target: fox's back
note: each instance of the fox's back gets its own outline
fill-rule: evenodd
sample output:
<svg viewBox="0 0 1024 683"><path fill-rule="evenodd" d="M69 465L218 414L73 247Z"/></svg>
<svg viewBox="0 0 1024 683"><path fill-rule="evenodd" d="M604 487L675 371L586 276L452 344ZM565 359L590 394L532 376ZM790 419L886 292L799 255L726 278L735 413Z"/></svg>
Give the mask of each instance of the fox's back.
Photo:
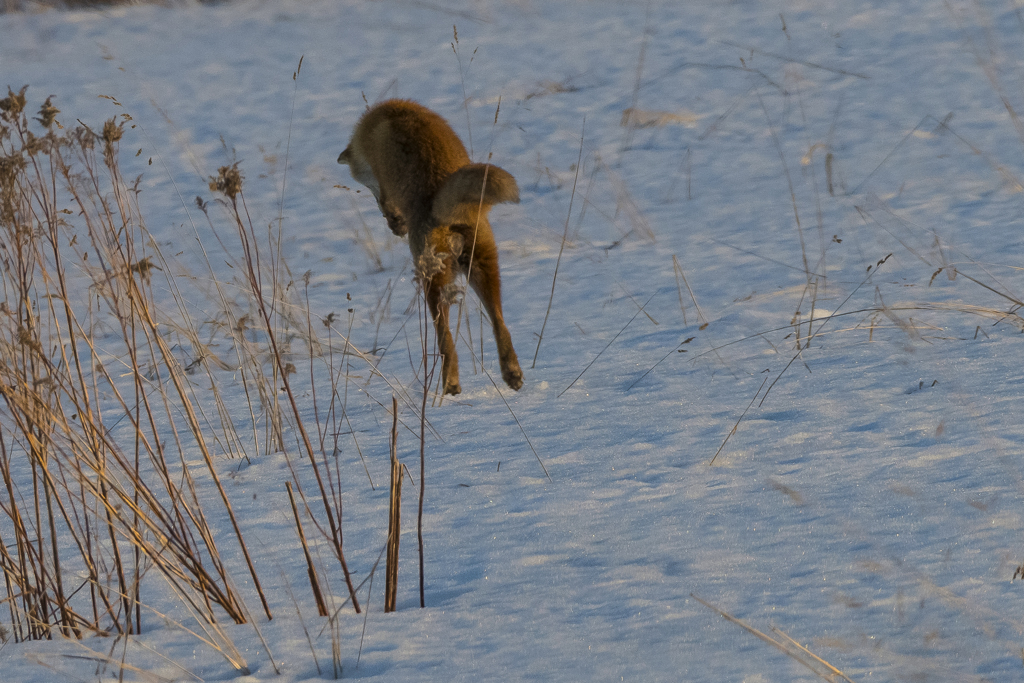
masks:
<svg viewBox="0 0 1024 683"><path fill-rule="evenodd" d="M434 196L447 178L458 169L471 162L462 141L442 117L419 104L405 100L389 100L376 106L366 113L357 125L352 142L356 153L369 163L384 194L397 204L400 211L413 220L424 220L429 216Z"/></svg>

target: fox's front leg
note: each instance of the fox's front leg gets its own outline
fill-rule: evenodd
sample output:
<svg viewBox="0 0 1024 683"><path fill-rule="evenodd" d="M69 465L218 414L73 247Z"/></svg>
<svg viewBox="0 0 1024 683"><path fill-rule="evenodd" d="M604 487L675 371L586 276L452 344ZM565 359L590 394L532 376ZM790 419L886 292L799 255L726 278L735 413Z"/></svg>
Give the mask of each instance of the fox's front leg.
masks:
<svg viewBox="0 0 1024 683"><path fill-rule="evenodd" d="M458 395L461 391L459 376L458 360L453 339L449 325L449 318L451 302L444 296L445 283L445 272L436 275L426 283L425 291L428 308L434 320L438 349L442 357L442 364L443 394Z"/></svg>
<svg viewBox="0 0 1024 683"><path fill-rule="evenodd" d="M402 215L395 210L381 209L389 227L393 234L399 237L403 237L408 233L408 228Z"/></svg>
<svg viewBox="0 0 1024 683"><path fill-rule="evenodd" d="M389 228L396 236L401 237L406 236L408 229L405 220L401 213L387 200L382 191L377 198L379 207L387 222Z"/></svg>

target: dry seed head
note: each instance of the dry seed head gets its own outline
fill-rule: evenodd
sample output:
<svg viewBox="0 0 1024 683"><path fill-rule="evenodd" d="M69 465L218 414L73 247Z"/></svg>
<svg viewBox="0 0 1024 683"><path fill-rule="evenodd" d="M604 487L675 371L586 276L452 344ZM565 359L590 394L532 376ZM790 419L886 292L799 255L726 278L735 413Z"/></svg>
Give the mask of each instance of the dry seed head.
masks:
<svg viewBox="0 0 1024 683"><path fill-rule="evenodd" d="M465 287L457 281L452 281L445 286L441 292L441 301L449 305L454 305L460 303L465 293Z"/></svg>
<svg viewBox="0 0 1024 683"><path fill-rule="evenodd" d="M147 257L129 266L130 272L139 274L144 281L148 282L151 276L152 270L163 270L153 264L149 257Z"/></svg>
<svg viewBox="0 0 1024 683"><path fill-rule="evenodd" d="M462 254L465 245L463 236L460 234L452 231L448 236L449 253L457 257Z"/></svg>
<svg viewBox="0 0 1024 683"><path fill-rule="evenodd" d="M115 118L111 118L104 123L103 132L102 136L107 145L109 146L121 139L123 132L122 128L117 123Z"/></svg>
<svg viewBox="0 0 1024 683"><path fill-rule="evenodd" d="M53 106L51 102L53 96L49 96L46 100L44 104L39 111L39 115L36 119L45 127L50 129L55 121L56 114L60 113L60 110ZM61 127L58 122L58 127Z"/></svg>
<svg viewBox="0 0 1024 683"><path fill-rule="evenodd" d="M456 304L460 302L464 296L465 290L464 286L458 283L457 279L454 279L446 285L441 294L442 300L451 304ZM462 253L465 245L464 237L460 234L455 232L450 232L447 237L448 250L454 261L457 260Z"/></svg>
<svg viewBox="0 0 1024 683"><path fill-rule="evenodd" d="M17 174L26 166L26 161L24 157L20 154L13 154L8 156L0 157L0 188L13 187Z"/></svg>
<svg viewBox="0 0 1024 683"><path fill-rule="evenodd" d="M26 165L26 160L20 153L7 156L0 157L0 224L10 225L15 222L16 188L18 175Z"/></svg>
<svg viewBox="0 0 1024 683"><path fill-rule="evenodd" d="M455 258L461 253L464 245L462 236L456 233L450 233L438 240L446 250L438 252L433 243L428 242L425 246L423 251L416 261L415 277L420 286L424 286L437 275L447 268L446 259ZM458 302L464 293L464 287L452 280L440 292L442 302L449 305Z"/></svg>
<svg viewBox="0 0 1024 683"><path fill-rule="evenodd" d="M25 141L22 149L31 157L40 152L48 152L51 148L49 135L41 138L37 137L29 131L25 131Z"/></svg>
<svg viewBox="0 0 1024 683"><path fill-rule="evenodd" d="M23 326L19 326L18 333L18 341L21 345L30 349L38 354L42 354L42 346L32 333L30 329Z"/></svg>
<svg viewBox="0 0 1024 683"><path fill-rule="evenodd" d="M428 281L436 275L444 270L445 264L442 256L436 252L432 244L428 243L419 257L416 261L415 268L415 274L417 278L424 282Z"/></svg>
<svg viewBox="0 0 1024 683"><path fill-rule="evenodd" d="M217 178L210 177L211 181L209 185L211 191L220 192L233 200L241 191L243 177L238 169L237 162L230 166L219 167Z"/></svg>
<svg viewBox="0 0 1024 683"><path fill-rule="evenodd" d="M25 95L28 85L25 85L16 95L8 86L8 97L0 101L0 109L3 113L0 117L9 121L15 121L24 109L26 101Z"/></svg>
<svg viewBox="0 0 1024 683"><path fill-rule="evenodd" d="M83 151L93 149L95 144L96 136L87 126L78 126L69 136L69 138L75 141Z"/></svg>

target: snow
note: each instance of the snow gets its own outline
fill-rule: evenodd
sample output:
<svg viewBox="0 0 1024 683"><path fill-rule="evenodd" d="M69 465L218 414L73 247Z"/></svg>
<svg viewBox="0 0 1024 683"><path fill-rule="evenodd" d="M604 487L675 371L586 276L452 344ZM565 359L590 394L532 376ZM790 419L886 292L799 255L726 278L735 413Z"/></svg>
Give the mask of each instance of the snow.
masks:
<svg viewBox="0 0 1024 683"><path fill-rule="evenodd" d="M342 610L342 677L376 680L563 680L810 681L815 674L690 597L697 596L771 636L776 625L855 680L1016 680L1020 677L1024 603L1012 576L1022 559L1021 341L1015 301L1023 299L1020 135L1009 112L1024 108L1021 10L998 2L648 2L248 0L214 5L131 6L91 11L32 11L0 15L2 85L27 85L31 107L52 93L67 124L129 113L137 126L120 143L126 178L144 172L141 209L163 252L193 274L206 271L190 222L213 247L192 203L221 165L240 159L255 226L277 220L287 153L283 252L295 277L309 270L312 315L339 314L338 329L365 351L394 338L379 368L394 385L415 388L416 316L403 313L415 296L407 247L390 236L373 200L335 161L366 102L389 97L414 98L443 114L474 151L517 176L523 201L491 213L501 250L505 313L526 377L518 394L501 384L490 333L485 334L484 363L509 407L460 344L463 395L427 410L425 525L427 609L418 608L415 521L419 441L402 430L398 453L417 479L407 484L397 613L383 614L383 562L375 576L368 617ZM224 626L252 670L245 676L188 633L151 613L131 641L91 637L87 647L170 680L330 680L330 633L315 609L283 482L294 468L316 508L307 461L291 444L289 451L218 463L276 618L266 621L225 519L215 519L235 579L282 674L277 676L252 626ZM354 362L349 411L377 490L372 490L350 438L342 440L345 550L357 583L370 573L386 537L390 387ZM116 680L117 667L98 668L74 642L6 643L0 651L5 681ZM531 366L565 229L569 234L535 368ZM226 372L220 388L245 422L242 386ZM161 610L174 601L154 574L142 591ZM806 342L812 295L815 337L796 359L794 318ZM380 251L381 270L367 258L363 220ZM300 382L305 420L314 422L307 373ZM345 593L337 563L325 562L334 594ZM469 297L474 344L479 348L479 313ZM402 421L419 425L412 405L402 405ZM324 668L318 675L302 623ZM809 291L807 271L825 276ZM216 495L202 471L203 495Z"/></svg>

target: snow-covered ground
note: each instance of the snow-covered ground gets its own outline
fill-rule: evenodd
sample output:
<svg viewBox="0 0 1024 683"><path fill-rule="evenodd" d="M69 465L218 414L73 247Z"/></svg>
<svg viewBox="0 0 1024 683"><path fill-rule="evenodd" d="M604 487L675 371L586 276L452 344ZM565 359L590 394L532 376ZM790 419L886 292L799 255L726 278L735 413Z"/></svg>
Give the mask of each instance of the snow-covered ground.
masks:
<svg viewBox="0 0 1024 683"><path fill-rule="evenodd" d="M0 15L0 86L29 86L30 107L52 94L67 124L129 113L137 125L120 144L127 177L143 172L141 208L164 253L197 272L205 269L186 211L220 165L240 160L254 224L265 227L283 210L284 251L292 274L310 272L310 308L315 316L352 314L352 343L366 350L394 339L379 368L397 384L413 387L418 340L408 248L391 237L372 200L335 161L366 103L393 96L418 100L446 116L479 160L491 159L518 178L523 202L491 213L501 252L506 318L526 373L523 390L497 392L462 345L463 394L426 413L437 434L426 443L426 609L418 608L413 486L407 484L397 613L382 614L383 571L376 573L368 618L343 611L342 676L380 680L654 680L779 682L819 679L805 667L694 599L694 595L779 640L783 630L854 680L1014 681L1023 675L1024 584L1010 580L1024 556L1021 319L1014 313L1024 295L1023 162L1024 9L1012 2L850 1L711 2L269 0ZM289 473L281 453L220 463L276 618L266 622L240 562L231 569L282 673L277 676L251 626L226 627L252 670L247 678L189 634L151 614L131 643L89 637L84 645L150 673L124 672L128 680L329 680L330 634L316 613L283 484ZM387 486L372 491L352 442L342 440L345 549L357 582L369 574L387 535ZM118 673L68 641L5 644L0 651L4 681L116 680ZM387 480L390 388L364 371L348 405L374 482ZM569 233L535 367L531 367L565 231ZM418 475L418 443L403 431L398 454ZM501 376L488 332L483 363L496 380ZM230 405L245 409L240 384L224 383ZM371 262L362 220L370 227L383 268ZM146 598L167 605L154 576ZM318 675L298 611L324 669ZM340 573L330 562L334 592L342 594ZM480 316L469 297L476 346Z"/></svg>

